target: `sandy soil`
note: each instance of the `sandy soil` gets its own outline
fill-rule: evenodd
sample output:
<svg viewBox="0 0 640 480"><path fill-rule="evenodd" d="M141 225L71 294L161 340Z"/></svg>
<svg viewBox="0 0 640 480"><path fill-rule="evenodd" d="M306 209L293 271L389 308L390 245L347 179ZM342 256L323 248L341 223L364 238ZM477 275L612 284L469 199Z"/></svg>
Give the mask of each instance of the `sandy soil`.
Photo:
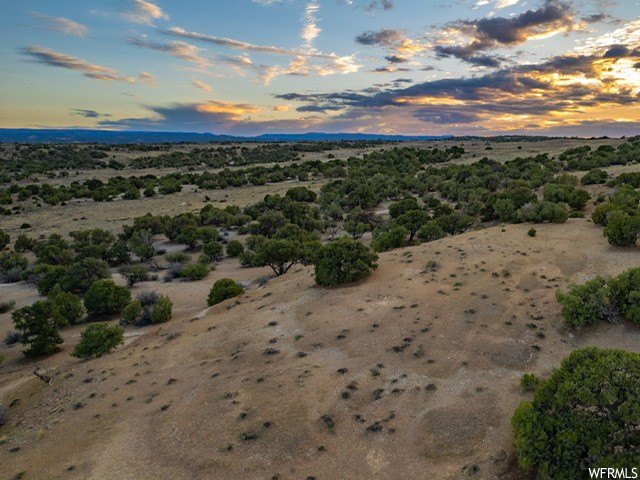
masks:
<svg viewBox="0 0 640 480"><path fill-rule="evenodd" d="M240 269L231 259L202 282L151 285L171 296L175 304L175 319L160 327L128 330L127 345L102 358L81 363L68 356L74 342L68 337L62 352L40 363L56 373L50 385L30 374L34 367L13 354L1 370L0 397L9 410L9 424L0 431L2 478L57 479L381 479L525 478L516 470L509 421L514 409L526 396L520 392L519 378L525 371L547 376L572 349L592 344L640 352L640 330L626 326L601 326L577 335L562 328L555 289L601 274L615 274L639 264L639 250L609 247L600 229L584 219L571 219L564 225L539 225L537 238L527 237L528 225L500 226L382 254L379 268L362 284L326 290L313 285L312 269L301 267L260 287L253 283L245 295L205 310L206 291L219 274L248 282L265 274L266 270ZM430 259L440 264L434 273L423 270Z"/></svg>

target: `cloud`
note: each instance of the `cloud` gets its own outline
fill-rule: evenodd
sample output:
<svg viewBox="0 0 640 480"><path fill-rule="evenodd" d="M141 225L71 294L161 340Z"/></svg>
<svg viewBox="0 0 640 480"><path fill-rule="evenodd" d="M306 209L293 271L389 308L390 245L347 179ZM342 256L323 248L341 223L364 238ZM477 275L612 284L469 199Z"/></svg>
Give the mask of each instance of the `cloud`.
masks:
<svg viewBox="0 0 640 480"><path fill-rule="evenodd" d="M382 47L388 50L391 56L411 57L416 54L422 52L426 49L426 45L419 41L413 40L405 36L403 31L395 29L382 29L380 30L372 30L364 32L355 37L355 41L361 45Z"/></svg>
<svg viewBox="0 0 640 480"><path fill-rule="evenodd" d="M181 59L195 64L202 68L209 66L211 62L199 54L200 48L182 41L172 41L168 43L152 42L138 38L130 38L126 41L131 45L158 51L166 53Z"/></svg>
<svg viewBox="0 0 640 480"><path fill-rule="evenodd" d="M548 126L533 124L529 128L517 130L511 133L522 134L529 134L559 136L598 137L607 136L611 137L630 136L638 135L639 131L638 122L633 120L578 120L573 122L565 122L559 125Z"/></svg>
<svg viewBox="0 0 640 480"><path fill-rule="evenodd" d="M210 92L211 91L211 87L207 84L203 82L198 80L194 80L192 83L195 87L200 89L206 92Z"/></svg>
<svg viewBox="0 0 640 480"><path fill-rule="evenodd" d="M544 4L536 10L532 9L512 17L487 17L476 20L461 20L450 24L440 32L437 44L434 48L436 55L441 58L454 57L469 63L480 66L496 67L501 63L498 58L486 55L479 55L477 53L501 47L508 47L521 44L531 39L546 37L582 28L582 23L576 20L569 4L559 0L545 0ZM468 41L462 45L454 43L460 36Z"/></svg>
<svg viewBox="0 0 640 480"><path fill-rule="evenodd" d="M480 0L476 2L475 7L481 7L489 5L498 9L501 9L513 6L519 3L519 0L496 0L492 1L488 0Z"/></svg>
<svg viewBox="0 0 640 480"><path fill-rule="evenodd" d="M318 3L314 1L308 3L305 9L304 20L305 23L302 31L301 36L304 41L307 48L312 48L313 40L320 34L321 30L317 25L316 13L319 9Z"/></svg>
<svg viewBox="0 0 640 480"><path fill-rule="evenodd" d="M552 120L562 123L592 112L606 112L619 118L624 109L636 109L625 115L635 118L640 110L640 83L635 69L640 67L640 48L634 45L616 45L594 51L591 55L559 55L537 63L516 65L483 75L466 78L443 78L405 86L398 78L389 89L389 84L379 84L359 91L349 90L326 93L293 93L277 94L276 98L301 103L298 111L340 112L331 118L353 118L364 115L396 120L404 112L404 123L407 116L436 125L476 124L483 128L497 125L506 130L540 119L540 128L549 126ZM388 67L376 70L388 71Z"/></svg>
<svg viewBox="0 0 640 480"><path fill-rule="evenodd" d="M610 46L608 50L604 53L603 58L620 58L630 56L636 57L640 57L640 46L632 51L627 45L618 44Z"/></svg>
<svg viewBox="0 0 640 480"><path fill-rule="evenodd" d="M581 42L579 47L574 51L581 54L592 54L613 45L629 45L640 46L640 19L636 19L628 22L616 30L599 35L590 37Z"/></svg>
<svg viewBox="0 0 640 480"><path fill-rule="evenodd" d="M54 17L35 12L31 15L41 20L42 28L60 32L65 34L83 37L88 34L88 28L84 25L67 18L61 17Z"/></svg>
<svg viewBox="0 0 640 480"><path fill-rule="evenodd" d="M352 5L365 10L366 11L372 11L376 9L389 10L393 9L395 5L393 0L341 0L348 5Z"/></svg>
<svg viewBox="0 0 640 480"><path fill-rule="evenodd" d="M181 103L159 106L147 106L151 116L138 118L110 119L105 119L98 121L98 127L131 130L160 131L208 132L241 135L251 135L268 132L303 132L321 125L322 121L318 116L310 115L295 119L287 119L256 121L251 119L251 115L260 111L259 107L252 105L211 101L203 103Z"/></svg>
<svg viewBox="0 0 640 480"><path fill-rule="evenodd" d="M131 22L152 25L154 20L168 20L169 16L155 3L149 0L130 0L130 10L129 10L123 14L124 18Z"/></svg>
<svg viewBox="0 0 640 480"><path fill-rule="evenodd" d="M171 28L160 30L165 34L173 36L187 38L234 49L282 55L295 55L301 53L296 51L273 46L259 45L223 37L220 37L193 32L188 31L180 27L171 27Z"/></svg>
<svg viewBox="0 0 640 480"><path fill-rule="evenodd" d="M390 47L402 42L405 37L402 31L393 29L383 29L376 31L366 31L356 37L355 41L363 45L372 46L381 46Z"/></svg>
<svg viewBox="0 0 640 480"><path fill-rule="evenodd" d="M148 72L144 71L138 75L138 82L143 84L152 85L156 83L156 77L152 74Z"/></svg>
<svg viewBox="0 0 640 480"><path fill-rule="evenodd" d="M408 61L409 60L405 57L400 56L396 55L387 55L389 56L385 56L385 60L389 61L388 62L393 64L404 63Z"/></svg>
<svg viewBox="0 0 640 480"><path fill-rule="evenodd" d="M130 83L135 83L135 79L131 77L122 76L117 70L89 63L81 59L63 54L40 46L31 46L21 49L22 54L26 55L34 59L38 63L46 65L78 71L88 78L94 79L105 80L122 81Z"/></svg>
<svg viewBox="0 0 640 480"><path fill-rule="evenodd" d="M82 109L72 109L72 111L76 115L81 116L85 118L102 118L111 117L111 114L108 114L100 113L94 110Z"/></svg>
<svg viewBox="0 0 640 480"><path fill-rule="evenodd" d="M258 45L234 39L214 36L188 31L179 27L173 27L161 31L168 35L191 39L247 52L265 53L292 57L288 66L255 64L246 53L239 55L217 55L217 59L231 68L240 75L245 76L251 73L255 74L255 79L258 83L269 84L276 78L284 75L297 76L322 76L351 73L358 71L360 67L354 55L340 56L335 53L324 53L317 50L310 44L320 30L310 29L305 28L315 22L316 2L310 2L305 10L305 17L306 25L301 34L305 44L303 49L288 49L274 46Z"/></svg>
<svg viewBox="0 0 640 480"><path fill-rule="evenodd" d="M241 120L244 116L258 112L258 107L246 104L215 101L211 101L203 103L181 104L174 104L166 106L151 106L145 107L152 112L152 117L128 118L117 120L103 120L99 122L99 126L132 129L167 131L186 131L201 132L220 131Z"/></svg>
<svg viewBox="0 0 640 480"><path fill-rule="evenodd" d="M411 71L410 69L401 67L399 68L387 66L382 66L384 67L378 67L368 71L371 73L386 73L403 72L407 72Z"/></svg>
<svg viewBox="0 0 640 480"><path fill-rule="evenodd" d="M437 106L430 107L420 108L413 112L413 116L425 122L439 124L463 124L476 123L482 119L479 115L465 111L465 108L456 108Z"/></svg>

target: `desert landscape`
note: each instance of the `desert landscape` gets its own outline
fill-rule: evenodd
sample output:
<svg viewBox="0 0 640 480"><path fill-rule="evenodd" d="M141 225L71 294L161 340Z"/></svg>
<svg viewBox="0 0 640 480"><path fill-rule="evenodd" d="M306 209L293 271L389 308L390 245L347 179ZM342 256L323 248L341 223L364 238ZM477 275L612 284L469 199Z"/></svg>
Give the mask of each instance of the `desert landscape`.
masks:
<svg viewBox="0 0 640 480"><path fill-rule="evenodd" d="M0 283L0 480L575 480L640 478L640 22L638 0L196 0L23 1L4 3L0 20Z"/></svg>
<svg viewBox="0 0 640 480"><path fill-rule="evenodd" d="M18 189L37 182L71 186L67 175L31 176L14 183L12 213L2 218L2 230L9 241L3 257L1 337L7 339L1 348L2 464L8 478L120 479L125 478L408 478L528 478L532 473L519 468L510 420L516 407L534 394L522 384L525 373L548 379L570 352L588 346L639 352L640 330L624 321L577 328L564 320L556 293L598 277L616 277L637 264L638 250L605 236L597 214L617 202L623 193L639 198L627 184L640 177L638 140L575 140L526 142L455 142L386 144L327 150L295 161L341 162L345 179L320 174L259 185L208 189L186 184L177 192L126 200L121 192L104 202L85 197L47 205L40 196L20 199ZM107 277L135 298L153 294L170 300L170 318L157 323L126 320L126 300L114 313L83 310L81 317L58 325L61 343L46 355L24 355L14 313L48 297L54 305L60 288L78 299ZM314 253L262 248L259 242L292 242L316 251L346 235L380 254L369 274L339 286L320 285ZM367 208L342 202L338 215L328 198L351 177L358 178L361 168L387 168L386 185L394 178L418 178L427 191L417 197L402 191L352 198ZM483 206L472 216L472 197L450 191L446 180L464 172L477 178L510 175L511 168L529 175L538 168L548 180L534 188L513 185L485 193ZM73 358L83 330L96 321L123 326L121 344L108 352ZM67 247L76 253L58 267L44 264L48 245L59 244L56 235L72 239ZM212 284L228 278L241 287L224 301L207 304ZM123 172L99 168L79 172L78 184L98 177L105 184ZM534 203L504 213L495 205L500 192ZM135 231L159 223L159 230L147 230L150 253L141 255ZM552 216L526 221L534 204L554 205ZM122 262L108 252L123 238L130 259ZM393 151L414 168L399 172L387 162ZM131 175L160 177L168 173L142 168ZM204 272L191 277L184 266L205 264ZM90 282L82 287L63 272L74 272ZM132 153L115 157L124 163L138 157ZM85 265L91 254L103 266ZM190 176L191 166L170 173ZM243 245L241 254L230 252L233 243ZM578 202L570 194L578 190L586 193ZM422 151L417 164L407 159ZM496 175L482 168L489 161ZM560 187L567 199L555 199ZM143 267L134 276L127 267ZM58 286L46 286L53 274ZM213 239L216 249L199 238ZM85 237L76 232L100 232ZM232 217L243 210L247 218Z"/></svg>

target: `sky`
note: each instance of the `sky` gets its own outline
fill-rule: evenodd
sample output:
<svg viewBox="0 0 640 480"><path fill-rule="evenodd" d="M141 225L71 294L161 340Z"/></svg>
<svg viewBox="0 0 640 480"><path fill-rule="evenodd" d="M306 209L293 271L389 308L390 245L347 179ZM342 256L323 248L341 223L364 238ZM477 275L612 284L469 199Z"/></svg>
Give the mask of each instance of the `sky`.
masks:
<svg viewBox="0 0 640 480"><path fill-rule="evenodd" d="M640 0L92 0L0 0L0 128L81 128L256 135L266 133L343 132L425 135L482 135L513 134L591 136L640 135Z"/></svg>

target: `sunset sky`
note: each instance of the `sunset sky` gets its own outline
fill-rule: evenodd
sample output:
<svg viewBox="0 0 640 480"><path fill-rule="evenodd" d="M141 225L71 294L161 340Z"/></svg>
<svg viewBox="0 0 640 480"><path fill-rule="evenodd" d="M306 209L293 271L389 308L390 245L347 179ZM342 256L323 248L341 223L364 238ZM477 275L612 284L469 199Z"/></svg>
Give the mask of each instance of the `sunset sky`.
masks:
<svg viewBox="0 0 640 480"><path fill-rule="evenodd" d="M104 0L3 0L0 24L0 128L82 128L206 132L240 135L291 132L351 132L443 135L542 134L546 135L613 136L640 134L640 0Z"/></svg>

